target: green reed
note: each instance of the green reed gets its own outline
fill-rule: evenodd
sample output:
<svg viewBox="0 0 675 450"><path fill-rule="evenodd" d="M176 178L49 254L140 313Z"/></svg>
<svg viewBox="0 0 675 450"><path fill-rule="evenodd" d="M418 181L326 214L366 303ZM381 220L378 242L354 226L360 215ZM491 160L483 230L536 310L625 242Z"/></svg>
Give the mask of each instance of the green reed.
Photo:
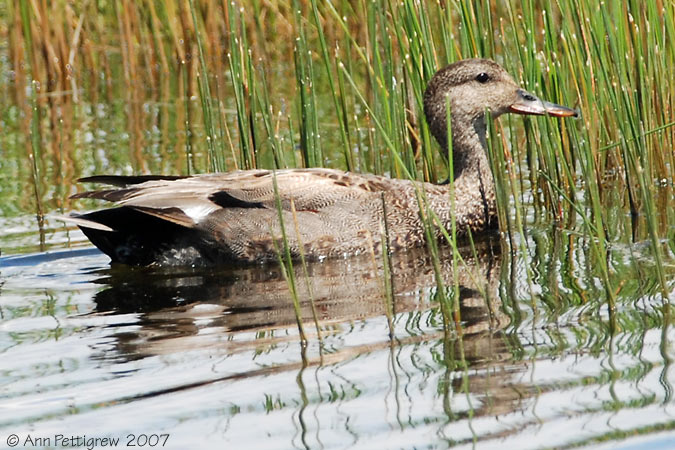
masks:
<svg viewBox="0 0 675 450"><path fill-rule="evenodd" d="M318 39L324 66L324 72L329 84L329 90L331 94L334 106L340 133L340 140L345 162L345 168L349 171L355 170L355 157L352 150L349 128L349 123L347 106L343 96L339 96L344 90L344 85L341 77L339 84L340 88L339 92L336 86L334 70L333 58L331 58L322 24L322 19L319 13L318 5L316 0L311 0L312 15L317 32Z"/></svg>
<svg viewBox="0 0 675 450"><path fill-rule="evenodd" d="M251 77L253 77L251 70L251 56L245 44L247 33L244 17L240 15L237 5L232 2L227 2L229 41L229 50L227 54L232 91L236 107L236 120L239 139L239 150L240 158L238 167L244 169L257 168L257 159L254 135L253 122L254 122L250 106L252 102L249 94Z"/></svg>
<svg viewBox="0 0 675 450"><path fill-rule="evenodd" d="M259 88L255 90L259 109L262 112L261 116L265 131L267 135L267 140L271 148L274 162L274 168L278 169L288 167L283 149L283 145L277 131L273 121L275 115L273 106L269 94L269 89L264 70L260 72L260 77Z"/></svg>
<svg viewBox="0 0 675 450"><path fill-rule="evenodd" d="M300 227L294 202L292 198L290 201L290 206L293 218L294 229L298 245L298 252L305 282L312 313L312 317L314 322L318 340L322 344L322 335L316 306L314 293L306 259L305 259L303 243L301 239ZM284 245L285 249L288 248L288 244L285 240ZM279 206L281 200L277 200ZM295 311L299 311L297 307ZM298 314L298 318L301 319L301 318Z"/></svg>
<svg viewBox="0 0 675 450"><path fill-rule="evenodd" d="M194 25L200 66L200 70L197 77L201 103L202 104L203 118L206 137L210 158L210 169L213 171L223 171L225 167L223 159L224 151L217 149L217 142L223 143L222 137L222 131L218 133L215 126L216 119L213 104L214 99L211 94L209 74L200 33L193 0L189 0L190 10Z"/></svg>
<svg viewBox="0 0 675 450"><path fill-rule="evenodd" d="M28 2L24 0L19 5L23 28L23 32L27 45L29 59L31 63L29 74L31 79L30 96L30 144L28 152L28 158L30 162L33 189L35 200L35 211L38 227L40 239L40 250L44 250L45 245L44 226L44 210L42 202L41 188L40 183L41 178L38 164L42 147L41 142L42 137L40 125L41 117L41 111L38 106L37 97L40 90L40 84L34 77L34 72L37 64L31 43L33 38L32 33Z"/></svg>
<svg viewBox="0 0 675 450"><path fill-rule="evenodd" d="M296 88L299 94L299 122L300 144L305 166L310 167L320 167L324 165L324 155L322 154L320 134L318 123L319 122L315 89L316 81L312 50L309 46L305 23L306 19L303 17L299 0L293 0L292 5L294 21L297 36L293 52L296 81Z"/></svg>
<svg viewBox="0 0 675 450"><path fill-rule="evenodd" d="M308 343L304 329L300 300L295 277L295 270L293 266L293 260L286 230L286 224L284 218L282 200L279 193L277 181L275 172L273 182L275 202L279 223L279 227L281 235L280 246L273 229L268 230L273 240L279 263L282 274L288 285L292 300L297 324L301 341L305 345ZM320 330L316 321L317 331ZM303 267L304 265L304 256L303 258Z"/></svg>
<svg viewBox="0 0 675 450"><path fill-rule="evenodd" d="M384 309L388 324L389 332L389 336L392 341L395 337L394 322L395 299L394 296L394 275L393 271L390 247L390 235L389 226L387 218L387 206L384 195L381 196L382 212L383 219L381 224L380 235L382 262L383 293ZM377 272L377 265L375 262L375 251L371 244L371 251L373 262L373 269Z"/></svg>
<svg viewBox="0 0 675 450"><path fill-rule="evenodd" d="M672 142L672 129L662 127L672 120L657 112L672 108L673 92L664 91L659 82L662 72L674 60L672 50L665 46L666 35L672 35L673 5L665 5L660 13L651 5L635 2L624 4L602 4L595 6L578 1L573 5L581 21L589 24L589 30L580 29L573 21L562 26L563 43L577 41L582 37L584 46L568 45L569 58L578 61L590 61L593 78L586 74L582 102L587 128L606 142L616 143L616 146L598 145L598 140L592 140L575 130L569 129L569 135L582 154L579 160L592 207L592 220L599 246L618 237L605 235L603 223L607 221L601 176L609 169L622 173L630 212L644 217L664 298L669 290L664 274L662 250L659 241L658 222L662 220L653 205L657 179L673 180L673 167L664 162L672 159L672 146L669 153L667 145ZM666 139L653 139L661 135L650 131L662 128ZM590 117L601 117L597 128L590 123ZM601 39L599 32L607 33L608 39Z"/></svg>
<svg viewBox="0 0 675 450"><path fill-rule="evenodd" d="M31 59L31 75L49 95L36 97L38 114L74 101L72 95L54 96L78 86L82 100L112 95L111 80L122 68L133 95L148 97L127 100L153 102L167 72L182 73L185 115L195 136L186 140L188 172L260 167L327 166L435 182L447 177L447 152L435 145L423 116L422 93L434 71L452 60L476 56L493 58L504 65L520 85L545 99L579 108L580 120L503 117L490 128L490 154L496 178L499 221L504 234L521 243L511 251L528 253L529 228L554 226L583 234L594 274L604 284L608 301L620 290L609 256L614 245L648 241L664 299L672 289L667 267L672 263L673 184L675 165L675 87L665 79L675 63L675 5L671 2L598 2L579 0L441 2L305 1L233 2L168 0L163 2L88 3L85 8L70 2L63 12L56 3L20 2L20 8L8 8L7 23L21 23L25 33L7 29L11 65L17 69L17 87L4 101L25 105L23 58ZM33 139L58 127L35 120ZM43 148L39 161L60 157ZM615 216L636 216L636 227ZM50 29L39 17L54 17ZM263 16L275 26L260 26ZM53 176L51 165L45 163L47 177ZM612 227L619 219L627 223L626 227ZM192 103L192 93L198 93L197 109ZM80 23L78 37L71 24Z"/></svg>

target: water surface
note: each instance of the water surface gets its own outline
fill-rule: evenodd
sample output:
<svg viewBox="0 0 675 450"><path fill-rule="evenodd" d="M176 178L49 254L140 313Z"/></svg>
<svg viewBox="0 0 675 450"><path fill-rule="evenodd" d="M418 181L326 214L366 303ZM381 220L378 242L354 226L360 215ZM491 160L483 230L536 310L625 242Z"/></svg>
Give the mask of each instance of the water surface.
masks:
<svg viewBox="0 0 675 450"><path fill-rule="evenodd" d="M127 438L127 434L168 434L169 448L185 448L216 443L247 448L444 448L449 445L512 448L565 447L628 438L622 445L670 447L673 443L672 332L669 310L656 293L621 295L614 311L593 301L602 288L583 273L584 252L577 249L575 237L560 235L561 245L548 241L546 235L534 237L527 244L542 248L541 257L526 261L504 254L497 235L476 243L476 256L468 246L463 249L464 264L455 272L449 250L442 252L442 274L450 287L456 275L461 299L460 308L444 318L432 265L425 251L403 252L392 259L393 298L387 298L382 264L367 256L309 265L307 277L297 268L307 346L301 346L291 295L278 267L155 270L110 266L107 257L88 247L0 259L0 351L2 355L0 426L3 435L50 437L60 433ZM619 248L611 257L626 264L626 282L648 270ZM316 332L307 284L311 286L321 337ZM525 273L529 265L537 276L528 283ZM82 239L78 232L70 233L74 243ZM634 282L649 286L649 276ZM570 264L570 269L561 272L554 267Z"/></svg>

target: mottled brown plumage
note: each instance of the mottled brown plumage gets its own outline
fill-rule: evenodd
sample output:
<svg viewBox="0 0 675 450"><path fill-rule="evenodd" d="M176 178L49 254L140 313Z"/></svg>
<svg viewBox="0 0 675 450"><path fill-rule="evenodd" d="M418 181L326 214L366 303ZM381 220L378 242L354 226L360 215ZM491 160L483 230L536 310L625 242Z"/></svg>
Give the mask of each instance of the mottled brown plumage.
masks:
<svg viewBox="0 0 675 450"><path fill-rule="evenodd" d="M282 218L292 256L299 257L301 252L309 259L344 256L380 249L385 219L392 249L420 246L426 241L420 210L433 211L447 229L451 220L450 186L396 179L320 168L314 169L254 170L186 177L117 177L111 176L93 177L83 180L111 184L118 188L77 194L75 198L95 198L115 202L118 207L72 217L93 243L117 262L139 265L175 265L276 261L282 235L275 197L275 182L281 200ZM573 110L542 101L520 89L509 75L495 62L482 59L458 61L440 70L430 81L424 96L426 118L433 134L442 146L447 146L446 115L446 95L451 103L455 204L454 215L459 233L479 232L496 225L496 208L493 179L485 150L485 111L489 110L494 118L507 112L563 116L577 115ZM434 234L440 238L440 229L436 225Z"/></svg>

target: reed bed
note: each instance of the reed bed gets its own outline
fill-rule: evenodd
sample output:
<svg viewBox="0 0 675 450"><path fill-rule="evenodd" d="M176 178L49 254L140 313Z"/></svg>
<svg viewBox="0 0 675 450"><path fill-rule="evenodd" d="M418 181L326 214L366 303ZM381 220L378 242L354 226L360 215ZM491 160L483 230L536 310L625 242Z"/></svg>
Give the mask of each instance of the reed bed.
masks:
<svg viewBox="0 0 675 450"><path fill-rule="evenodd" d="M184 173L262 167L325 166L435 182L449 177L447 153L433 141L423 117L422 92L435 70L459 58L490 57L503 64L525 88L548 100L577 107L582 115L577 121L504 117L490 126L489 148L497 184L500 226L515 252L528 253L524 238L532 226L551 226L580 234L589 267L602 282L610 310L623 285L613 275L611 245L640 241L649 243L661 294L666 300L673 287L668 275L675 251L673 192L675 176L675 87L666 77L675 62L675 5L670 1L593 2L588 0L454 1L276 0L243 2L208 0L39 2L24 0L0 7L6 45L6 68L12 75L1 100L5 120L16 110L32 144L20 159L38 158L31 173L36 194L36 211L69 207L66 188L56 197L41 184L40 176L68 187L81 173L106 167L93 155L86 167L67 146L76 140L78 118L91 117L85 109L123 95L123 106L108 111L129 136L128 155L117 157L135 172L175 170ZM175 132L174 146L158 149L171 165L147 158L145 129ZM143 106L164 105L151 119L143 115Z"/></svg>

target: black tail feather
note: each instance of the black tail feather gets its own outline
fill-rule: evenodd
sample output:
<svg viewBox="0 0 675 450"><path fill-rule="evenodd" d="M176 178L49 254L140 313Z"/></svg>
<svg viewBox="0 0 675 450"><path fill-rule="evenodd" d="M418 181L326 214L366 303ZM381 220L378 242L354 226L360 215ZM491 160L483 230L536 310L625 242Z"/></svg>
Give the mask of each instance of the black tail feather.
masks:
<svg viewBox="0 0 675 450"><path fill-rule="evenodd" d="M132 176L110 175L94 175L96 176L85 177L77 180L81 182L104 184L121 187L124 187L132 185L139 184L149 181L166 180L175 180L185 178L188 176L166 175L146 175Z"/></svg>

